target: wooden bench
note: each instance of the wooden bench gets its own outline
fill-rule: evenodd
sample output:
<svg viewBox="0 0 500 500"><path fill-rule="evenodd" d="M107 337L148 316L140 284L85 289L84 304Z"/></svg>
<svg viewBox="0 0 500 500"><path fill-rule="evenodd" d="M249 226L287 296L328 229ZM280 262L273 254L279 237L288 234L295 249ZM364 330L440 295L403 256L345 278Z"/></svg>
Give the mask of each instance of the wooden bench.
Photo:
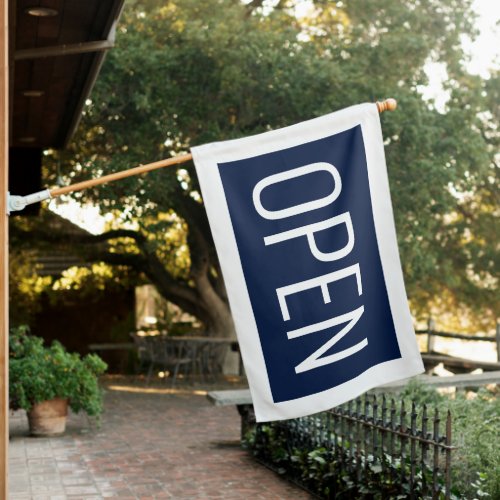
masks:
<svg viewBox="0 0 500 500"><path fill-rule="evenodd" d="M405 379L378 387L368 392L372 393L391 392L395 392L404 388L410 380L418 380L424 384L436 387L477 388L492 384L500 384L500 371L491 371L480 374L466 374L443 377L424 375L420 375L409 379ZM239 390L221 390L208 392L207 397L215 406L236 406L242 420L241 435L243 439L246 434L255 424L255 418L252 400L249 389L243 389Z"/></svg>
<svg viewBox="0 0 500 500"><path fill-rule="evenodd" d="M233 406L252 405L252 401L250 391L249 389L243 389L239 390L221 390L208 392L207 397L215 406Z"/></svg>
<svg viewBox="0 0 500 500"><path fill-rule="evenodd" d="M249 389L242 389L240 390L221 390L208 392L207 397L215 406L236 406L238 412L241 418L241 439L244 439L248 431L252 430L256 423L252 399Z"/></svg>
<svg viewBox="0 0 500 500"><path fill-rule="evenodd" d="M416 380L424 384L437 388L449 387L462 388L477 388L492 384L500 384L500 370L495 371L491 371L479 374L464 374L448 376L439 376L421 375L408 379L404 379L399 381L384 385L372 390L374 392L394 392L403 388L411 380Z"/></svg>
<svg viewBox="0 0 500 500"><path fill-rule="evenodd" d="M489 362L473 360L450 356L439 353L422 353L422 357L426 370L431 369L441 363L443 364L444 368L456 374L460 374L469 373L477 369L481 369L485 372L498 371L500 370L500 362Z"/></svg>
<svg viewBox="0 0 500 500"><path fill-rule="evenodd" d="M124 342L120 343L95 343L87 345L90 351L105 351L126 350L131 350L135 348L134 343L130 342Z"/></svg>

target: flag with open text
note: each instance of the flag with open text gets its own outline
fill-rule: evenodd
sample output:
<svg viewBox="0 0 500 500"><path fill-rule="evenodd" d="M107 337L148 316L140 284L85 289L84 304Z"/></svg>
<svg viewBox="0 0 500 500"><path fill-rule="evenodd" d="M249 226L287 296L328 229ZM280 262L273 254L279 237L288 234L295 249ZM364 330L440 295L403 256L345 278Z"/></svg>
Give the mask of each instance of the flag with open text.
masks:
<svg viewBox="0 0 500 500"><path fill-rule="evenodd" d="M292 126L246 138L204 145L192 149L203 197L222 269L245 368L258 421L293 418L325 410L349 400L374 387L421 373L424 369L417 345L407 302L398 250L386 168L379 114L375 104L362 104Z"/></svg>

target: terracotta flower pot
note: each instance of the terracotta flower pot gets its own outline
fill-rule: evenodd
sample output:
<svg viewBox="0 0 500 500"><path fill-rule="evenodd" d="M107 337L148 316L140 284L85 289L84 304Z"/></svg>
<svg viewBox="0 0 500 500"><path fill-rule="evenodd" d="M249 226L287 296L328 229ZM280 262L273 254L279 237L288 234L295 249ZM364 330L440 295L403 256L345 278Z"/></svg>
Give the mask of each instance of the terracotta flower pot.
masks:
<svg viewBox="0 0 500 500"><path fill-rule="evenodd" d="M54 399L34 404L29 413L27 411L30 430L30 433L35 436L48 436L60 434L65 431L68 408L68 399L54 398Z"/></svg>

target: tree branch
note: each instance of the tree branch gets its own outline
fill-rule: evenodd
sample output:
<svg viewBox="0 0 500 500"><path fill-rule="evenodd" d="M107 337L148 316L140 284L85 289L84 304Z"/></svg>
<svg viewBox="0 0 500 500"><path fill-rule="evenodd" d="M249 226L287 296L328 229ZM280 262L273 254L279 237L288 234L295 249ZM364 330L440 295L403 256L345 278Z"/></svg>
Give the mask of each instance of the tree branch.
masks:
<svg viewBox="0 0 500 500"><path fill-rule="evenodd" d="M127 254L104 252L97 252L95 253L90 253L88 256L88 260L95 262L104 262L111 265L122 265L131 267L136 270L140 272L144 271L146 261L141 255L135 254Z"/></svg>
<svg viewBox="0 0 500 500"><path fill-rule="evenodd" d="M210 318L206 311L202 308L199 298L195 290L186 285L182 285L166 272L163 266L158 267L158 263L140 255L103 252L97 252L89 256L92 261L101 261L111 265L124 265L129 266L138 271L143 272L158 289L162 296L181 307L183 310L195 316L205 323L209 324Z"/></svg>
<svg viewBox="0 0 500 500"><path fill-rule="evenodd" d="M89 242L95 242L108 241L112 239L125 238L130 238L135 240L138 245L146 243L147 240L143 234L137 231L124 229L119 229L117 230L112 230L96 235L89 236ZM81 241L86 241L83 237Z"/></svg>

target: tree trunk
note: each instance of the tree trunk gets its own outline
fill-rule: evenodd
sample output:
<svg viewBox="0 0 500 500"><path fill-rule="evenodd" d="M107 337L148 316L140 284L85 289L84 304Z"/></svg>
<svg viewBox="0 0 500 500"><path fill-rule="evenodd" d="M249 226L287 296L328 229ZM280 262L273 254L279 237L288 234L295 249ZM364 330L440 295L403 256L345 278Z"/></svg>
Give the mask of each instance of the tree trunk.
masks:
<svg viewBox="0 0 500 500"><path fill-rule="evenodd" d="M196 287L200 295L203 306L210 318L209 322L206 326L209 333L214 336L236 339L235 327L229 306L215 291L206 274L194 279Z"/></svg>

